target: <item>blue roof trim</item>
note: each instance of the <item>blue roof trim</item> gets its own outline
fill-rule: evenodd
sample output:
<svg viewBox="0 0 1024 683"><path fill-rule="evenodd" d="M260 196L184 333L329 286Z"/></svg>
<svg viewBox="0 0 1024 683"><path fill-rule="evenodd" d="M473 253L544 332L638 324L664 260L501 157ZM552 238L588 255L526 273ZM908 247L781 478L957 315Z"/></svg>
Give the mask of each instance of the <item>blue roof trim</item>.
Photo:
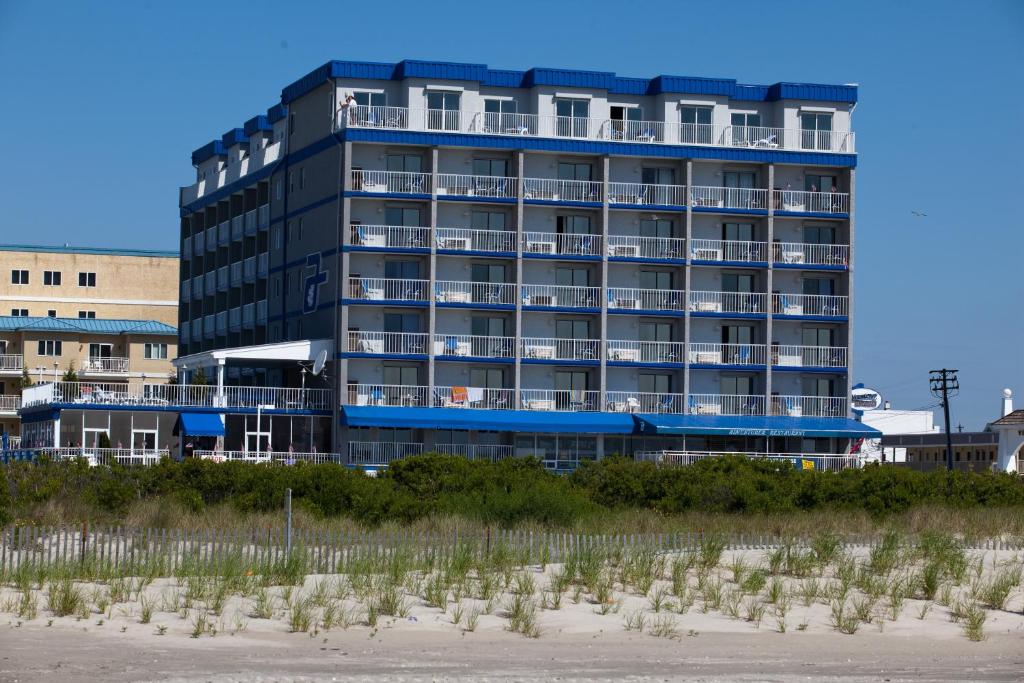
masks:
<svg viewBox="0 0 1024 683"><path fill-rule="evenodd" d="M214 140L199 148L192 153L191 158L193 165L197 165L215 156L223 156L227 154L222 140Z"/></svg>
<svg viewBox="0 0 1024 683"><path fill-rule="evenodd" d="M223 135L221 139L223 145L226 149L238 144L248 144L248 137L243 128L234 128Z"/></svg>
<svg viewBox="0 0 1024 683"><path fill-rule="evenodd" d="M184 412L179 415L173 430L173 435L204 436L221 437L225 436L224 414L212 413L190 413Z"/></svg>
<svg viewBox="0 0 1024 683"><path fill-rule="evenodd" d="M479 82L486 79L487 66L483 64L445 62L411 60L403 60L395 66L392 80L402 80L408 78L424 78L473 81Z"/></svg>
<svg viewBox="0 0 1024 683"><path fill-rule="evenodd" d="M108 334L112 335L125 334L177 335L177 328L154 320L94 319L43 317L0 316L0 331L8 332L15 331L37 331L79 333Z"/></svg>
<svg viewBox="0 0 1024 683"><path fill-rule="evenodd" d="M279 103L267 109L267 119L270 124L273 124L285 118L287 114L287 107L283 104Z"/></svg>
<svg viewBox="0 0 1024 683"><path fill-rule="evenodd" d="M261 131L272 131L272 126L266 115L258 115L245 122L243 129L245 135L250 136Z"/></svg>
<svg viewBox="0 0 1024 683"><path fill-rule="evenodd" d="M82 254L166 258L178 259L180 255L178 251L162 250L120 249L97 247L82 247L60 246L5 244L0 244L0 251L51 253Z"/></svg>
<svg viewBox="0 0 1024 683"><path fill-rule="evenodd" d="M846 418L767 416L732 416L640 414L634 416L641 434L676 435L783 436L858 438L881 438L881 432L858 421Z"/></svg>
<svg viewBox="0 0 1024 683"><path fill-rule="evenodd" d="M356 406L342 405L340 423L351 427L371 426L413 428L555 433L583 432L621 434L634 433L634 423L630 414L583 412L496 410L441 408Z"/></svg>

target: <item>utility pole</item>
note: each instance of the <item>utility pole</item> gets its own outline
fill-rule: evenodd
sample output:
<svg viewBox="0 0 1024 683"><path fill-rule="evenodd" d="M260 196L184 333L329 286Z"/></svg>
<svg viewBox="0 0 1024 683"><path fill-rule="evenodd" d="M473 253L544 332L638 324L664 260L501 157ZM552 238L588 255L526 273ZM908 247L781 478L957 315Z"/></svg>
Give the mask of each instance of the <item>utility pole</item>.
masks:
<svg viewBox="0 0 1024 683"><path fill-rule="evenodd" d="M930 370L930 389L932 394L941 400L944 411L945 428L947 452L947 470L953 471L953 452L951 436L950 413L949 398L958 394L959 386L957 374L958 370L953 369Z"/></svg>

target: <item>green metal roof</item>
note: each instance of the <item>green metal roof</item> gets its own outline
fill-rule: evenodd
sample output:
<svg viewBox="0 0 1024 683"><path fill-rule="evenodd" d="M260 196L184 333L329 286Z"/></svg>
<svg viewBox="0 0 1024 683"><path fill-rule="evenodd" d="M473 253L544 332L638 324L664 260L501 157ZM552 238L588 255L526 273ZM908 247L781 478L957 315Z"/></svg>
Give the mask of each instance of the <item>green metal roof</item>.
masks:
<svg viewBox="0 0 1024 683"><path fill-rule="evenodd" d="M177 336L177 329L167 324L151 320L93 319L43 317L0 316L0 331L35 331L100 334L116 335L125 334L143 334Z"/></svg>
<svg viewBox="0 0 1024 683"><path fill-rule="evenodd" d="M179 258L179 251L163 250L123 249L96 247L73 247L69 245L59 246L5 244L0 244L0 251L56 253L127 256L163 258Z"/></svg>

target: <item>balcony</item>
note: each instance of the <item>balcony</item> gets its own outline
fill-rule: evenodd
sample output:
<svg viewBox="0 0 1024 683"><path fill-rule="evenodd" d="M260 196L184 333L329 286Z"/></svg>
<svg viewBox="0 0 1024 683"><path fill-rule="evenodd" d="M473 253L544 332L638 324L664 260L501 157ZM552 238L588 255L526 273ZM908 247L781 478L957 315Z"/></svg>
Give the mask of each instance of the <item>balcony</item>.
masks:
<svg viewBox="0 0 1024 683"><path fill-rule="evenodd" d="M256 278L256 257L248 257L243 262L243 278L245 282L250 283L254 282Z"/></svg>
<svg viewBox="0 0 1024 683"><path fill-rule="evenodd" d="M270 221L270 208L269 204L263 204L258 207L257 212L257 226L259 230L265 230L269 229Z"/></svg>
<svg viewBox="0 0 1024 683"><path fill-rule="evenodd" d="M224 187L229 184L278 160L281 156L283 150L281 142L274 142L254 152L249 156L189 186L182 187L180 193L180 200L183 205L190 204L198 199Z"/></svg>
<svg viewBox="0 0 1024 683"><path fill-rule="evenodd" d="M849 246L834 244L816 244L777 242L773 244L773 259L776 264L787 265L817 265L845 267L849 265Z"/></svg>
<svg viewBox="0 0 1024 683"><path fill-rule="evenodd" d="M252 329L255 324L255 304L250 303L242 305L242 325L243 329Z"/></svg>
<svg viewBox="0 0 1024 683"><path fill-rule="evenodd" d="M382 301L427 303L428 280L387 279L381 278L363 278L349 277L348 294L349 298L362 301Z"/></svg>
<svg viewBox="0 0 1024 683"><path fill-rule="evenodd" d="M759 293L735 292L691 291L689 299L690 303L689 309L692 313L712 315L731 314L766 314L767 295Z"/></svg>
<svg viewBox="0 0 1024 683"><path fill-rule="evenodd" d="M246 215L241 214L232 218L232 223L240 228L245 236L255 236L256 232L256 222L247 220Z"/></svg>
<svg viewBox="0 0 1024 683"><path fill-rule="evenodd" d="M829 214L847 214L849 210L849 194L838 192L822 192L796 191L776 189L773 193L774 210L778 212Z"/></svg>
<svg viewBox="0 0 1024 683"><path fill-rule="evenodd" d="M477 197L491 199L504 199L516 197L516 187L517 179L510 177L449 174L438 174L437 179L437 196L449 196Z"/></svg>
<svg viewBox="0 0 1024 683"><path fill-rule="evenodd" d="M514 447L510 445L496 444L457 444L447 443L445 444L435 444L431 450L438 453L464 457L470 460L481 460L495 462L514 456Z"/></svg>
<svg viewBox="0 0 1024 683"><path fill-rule="evenodd" d="M596 287L545 285L526 284L522 286L521 299L523 307L538 308L563 308L596 309L600 308L600 288Z"/></svg>
<svg viewBox="0 0 1024 683"><path fill-rule="evenodd" d="M435 239L437 250L452 251L506 253L515 253L516 233L512 231L480 230L465 228L440 228L435 229Z"/></svg>
<svg viewBox="0 0 1024 683"><path fill-rule="evenodd" d="M771 348L773 366L797 368L809 367L828 368L847 368L848 351L846 347L816 346L798 346L773 344Z"/></svg>
<svg viewBox="0 0 1024 683"><path fill-rule="evenodd" d="M260 278L266 278L268 275L269 254L265 252L257 255L257 276Z"/></svg>
<svg viewBox="0 0 1024 683"><path fill-rule="evenodd" d="M348 446L348 463L352 465L362 465L385 466L393 462L404 458L422 454L424 450L423 444L416 442L383 442L349 441Z"/></svg>
<svg viewBox="0 0 1024 683"><path fill-rule="evenodd" d="M636 183L610 182L608 186L608 199L610 204L618 204L680 207L684 206L686 195L685 186L679 185L671 185Z"/></svg>
<svg viewBox="0 0 1024 683"><path fill-rule="evenodd" d="M766 346L762 344L732 344L691 342L689 348L689 363L693 365L723 365L762 366L766 365Z"/></svg>
<svg viewBox="0 0 1024 683"><path fill-rule="evenodd" d="M215 327L217 336L225 336L228 331L228 311L217 312L215 319Z"/></svg>
<svg viewBox="0 0 1024 683"><path fill-rule="evenodd" d="M59 382L35 385L22 392L25 407L50 403L99 404L126 406L163 406L249 408L273 406L264 410L332 410L332 391L328 389L304 389L271 387L225 386L221 394L214 385L191 385L114 382Z"/></svg>
<svg viewBox="0 0 1024 683"><path fill-rule="evenodd" d="M520 409L540 411L562 411L585 412L600 411L600 392L592 390L521 389Z"/></svg>
<svg viewBox="0 0 1024 683"><path fill-rule="evenodd" d="M205 240L206 252L215 252L218 246L217 239L217 234L218 228L215 226L211 226L206 231Z"/></svg>
<svg viewBox="0 0 1024 683"><path fill-rule="evenodd" d="M202 275L194 276L191 281L192 299L197 300L203 298L204 276Z"/></svg>
<svg viewBox="0 0 1024 683"><path fill-rule="evenodd" d="M267 324L267 300L265 299L256 302L256 324L262 326Z"/></svg>
<svg viewBox="0 0 1024 683"><path fill-rule="evenodd" d="M606 396L606 411L611 412L681 414L685 412L686 402L684 394L676 393L651 393L624 391L607 391Z"/></svg>
<svg viewBox="0 0 1024 683"><path fill-rule="evenodd" d="M515 337L503 336L463 335L435 334L433 342L433 356L444 359L455 359L464 357L479 358L507 359L512 360L515 356Z"/></svg>
<svg viewBox="0 0 1024 683"><path fill-rule="evenodd" d="M400 355L425 355L427 351L426 346L428 335L424 333L407 333L393 332L359 331L349 330L348 335L348 353L375 355L395 354Z"/></svg>
<svg viewBox="0 0 1024 683"><path fill-rule="evenodd" d="M185 302L189 301L191 297L192 287L192 283L190 278L186 278L180 282L180 301Z"/></svg>
<svg viewBox="0 0 1024 683"><path fill-rule="evenodd" d="M433 407L446 408L463 408L493 410L507 410L513 407L514 390L506 388L493 388L446 386L439 386L434 388L433 401Z"/></svg>
<svg viewBox="0 0 1024 683"><path fill-rule="evenodd" d="M633 311L657 311L677 313L682 313L685 309L685 293L681 290L671 290L613 287L609 287L607 291L608 307L609 312L622 313Z"/></svg>
<svg viewBox="0 0 1024 683"><path fill-rule="evenodd" d="M229 246L232 238L232 224L226 221L219 224L217 230L217 243L219 247Z"/></svg>
<svg viewBox="0 0 1024 683"><path fill-rule="evenodd" d="M241 230L238 238L243 234L250 236L255 235L257 230L258 217L257 216L257 211L254 209L244 213L244 230Z"/></svg>
<svg viewBox="0 0 1024 683"><path fill-rule="evenodd" d="M216 325L215 316L211 314L203 317L203 323L202 327L204 339L209 340L213 340L216 335Z"/></svg>
<svg viewBox="0 0 1024 683"><path fill-rule="evenodd" d="M243 262L235 262L230 264L230 268L229 272L230 278L230 283L231 287L241 287L243 280Z"/></svg>
<svg viewBox="0 0 1024 683"><path fill-rule="evenodd" d="M206 296L214 296L217 290L217 276L216 271L209 271L204 276L204 291Z"/></svg>
<svg viewBox="0 0 1024 683"><path fill-rule="evenodd" d="M228 310L228 330L233 333L237 333L241 331L242 327L241 323L242 313L241 307L235 307Z"/></svg>
<svg viewBox="0 0 1024 683"><path fill-rule="evenodd" d="M183 238L181 248L181 255L183 260L190 260L192 257L192 237L191 236Z"/></svg>
<svg viewBox="0 0 1024 683"><path fill-rule="evenodd" d="M532 178L523 178L523 200L563 202L577 202L600 203L603 199L602 183L595 181L567 180Z"/></svg>
<svg viewBox="0 0 1024 683"><path fill-rule="evenodd" d="M523 232L523 256L541 255L546 256L586 256L600 258L602 251L602 239L600 235L538 232Z"/></svg>
<svg viewBox="0 0 1024 683"><path fill-rule="evenodd" d="M846 397L796 396L786 396L772 395L771 400L771 414L795 417L806 416L833 417L845 417L848 413Z"/></svg>
<svg viewBox="0 0 1024 683"><path fill-rule="evenodd" d="M193 236L193 243L194 255L199 256L205 252L205 232L200 231Z"/></svg>
<svg viewBox="0 0 1024 683"><path fill-rule="evenodd" d="M853 154L855 150L855 134L850 132L814 130L788 129L757 126L728 126L723 129L718 139L719 146L765 149L781 149L791 151L809 151Z"/></svg>
<svg viewBox="0 0 1024 683"><path fill-rule="evenodd" d="M759 416L765 414L765 395L691 394L687 400L687 410L688 414L705 415L755 415Z"/></svg>
<svg viewBox="0 0 1024 683"><path fill-rule="evenodd" d="M14 395L0 395L0 415L11 416L15 415L21 406L22 396Z"/></svg>
<svg viewBox="0 0 1024 683"><path fill-rule="evenodd" d="M856 468L862 465L856 455L805 453L771 453L749 452L738 453L734 451L719 452L668 451L639 451L634 456L637 461L651 462L661 465L682 466L694 464L708 458L714 458L726 455L741 455L748 458L776 461L791 469L795 462L809 461L813 463L814 469L828 471L838 471L849 468Z"/></svg>
<svg viewBox="0 0 1024 683"><path fill-rule="evenodd" d="M779 316L785 316L844 317L848 315L849 300L847 296L786 294L776 292L772 294L773 312Z"/></svg>
<svg viewBox="0 0 1024 683"><path fill-rule="evenodd" d="M187 344L191 337L191 324L189 320L185 320L180 323L179 330L179 336L182 345Z"/></svg>
<svg viewBox="0 0 1024 683"><path fill-rule="evenodd" d="M766 242L720 240L692 239L690 247L690 256L695 261L730 262L746 263L751 262L766 262Z"/></svg>
<svg viewBox="0 0 1024 683"><path fill-rule="evenodd" d="M608 235L607 240L607 252L610 259L620 259L624 260L637 259L683 259L685 255L684 247L686 239L678 238L647 237L624 235Z"/></svg>
<svg viewBox="0 0 1024 683"><path fill-rule="evenodd" d="M715 210L724 209L740 211L754 211L759 212L767 210L768 191L764 189L698 186L691 186L690 191L690 199L692 206L696 209Z"/></svg>
<svg viewBox="0 0 1024 683"><path fill-rule="evenodd" d="M102 357L94 356L86 359L82 363L79 373L83 375L96 375L127 374L129 370L129 359L124 357Z"/></svg>
<svg viewBox="0 0 1024 683"><path fill-rule="evenodd" d="M424 407L428 406L429 387L408 385L366 384L351 384L347 386L348 394L348 404L359 406L383 406L402 407L415 406Z"/></svg>
<svg viewBox="0 0 1024 683"><path fill-rule="evenodd" d="M203 321L201 317L192 321L191 326L191 342L200 342L203 338Z"/></svg>
<svg viewBox="0 0 1024 683"><path fill-rule="evenodd" d="M227 265L217 268L216 275L217 291L223 292L227 291L229 284L229 274Z"/></svg>
<svg viewBox="0 0 1024 683"><path fill-rule="evenodd" d="M352 174L352 191L370 193L393 194L427 195L431 194L431 173L364 170L353 169Z"/></svg>
<svg viewBox="0 0 1024 683"><path fill-rule="evenodd" d="M597 339L572 339L525 337L521 339L522 347L522 356L523 360L574 361L586 361L597 363L600 359L600 350L601 342Z"/></svg>
<svg viewBox="0 0 1024 683"><path fill-rule="evenodd" d="M617 340L608 340L605 345L608 363L635 364L683 364L684 343L680 342Z"/></svg>
<svg viewBox="0 0 1024 683"><path fill-rule="evenodd" d="M495 306L514 306L515 285L507 283L452 281L435 281L435 302L440 305L455 306L466 306L470 307L478 305Z"/></svg>
<svg viewBox="0 0 1024 683"><path fill-rule="evenodd" d="M350 236L351 246L366 249L395 249L428 248L430 227L417 227L355 224L350 227Z"/></svg>

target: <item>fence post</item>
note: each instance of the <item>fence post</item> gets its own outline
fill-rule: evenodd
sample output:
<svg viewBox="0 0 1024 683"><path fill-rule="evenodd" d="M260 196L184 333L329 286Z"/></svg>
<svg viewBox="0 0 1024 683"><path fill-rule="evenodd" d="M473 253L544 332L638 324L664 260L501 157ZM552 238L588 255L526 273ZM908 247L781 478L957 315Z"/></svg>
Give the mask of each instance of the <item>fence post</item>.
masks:
<svg viewBox="0 0 1024 683"><path fill-rule="evenodd" d="M292 488L287 488L285 492L286 524L285 550L287 555L291 555L292 541Z"/></svg>

